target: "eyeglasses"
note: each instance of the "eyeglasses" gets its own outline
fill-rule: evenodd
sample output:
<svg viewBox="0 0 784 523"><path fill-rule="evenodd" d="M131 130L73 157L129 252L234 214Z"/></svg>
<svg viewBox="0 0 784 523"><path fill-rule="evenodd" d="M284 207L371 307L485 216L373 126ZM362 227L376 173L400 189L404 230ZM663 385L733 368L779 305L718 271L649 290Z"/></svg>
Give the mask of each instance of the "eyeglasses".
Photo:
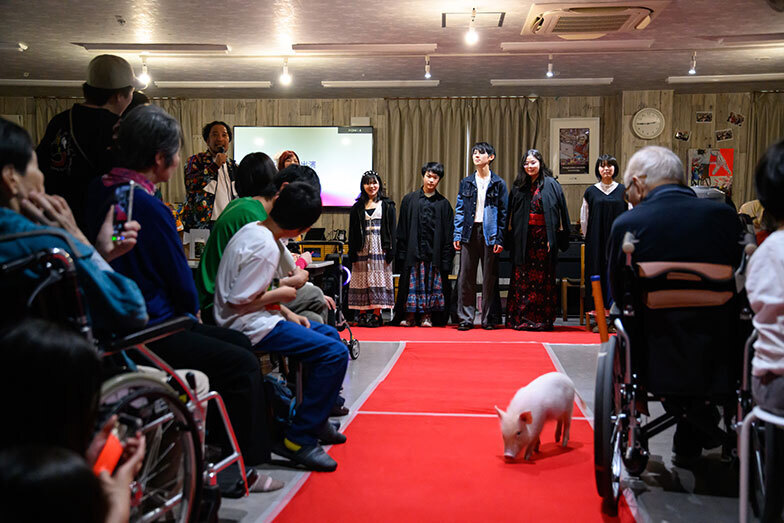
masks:
<svg viewBox="0 0 784 523"><path fill-rule="evenodd" d="M639 175L635 175L632 180L632 182L629 186L625 188L623 198L626 203L632 203L629 199L629 193L632 188L638 179L647 178L647 175L643 174Z"/></svg>

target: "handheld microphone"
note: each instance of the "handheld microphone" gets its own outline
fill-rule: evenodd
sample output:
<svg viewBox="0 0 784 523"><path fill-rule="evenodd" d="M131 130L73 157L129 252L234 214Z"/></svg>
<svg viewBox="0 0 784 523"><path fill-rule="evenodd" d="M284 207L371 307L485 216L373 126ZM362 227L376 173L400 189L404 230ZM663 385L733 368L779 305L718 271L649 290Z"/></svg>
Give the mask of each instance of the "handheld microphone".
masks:
<svg viewBox="0 0 784 523"><path fill-rule="evenodd" d="M218 152L219 154L223 154L225 151L224 147L223 146L219 146L218 148Z"/></svg>

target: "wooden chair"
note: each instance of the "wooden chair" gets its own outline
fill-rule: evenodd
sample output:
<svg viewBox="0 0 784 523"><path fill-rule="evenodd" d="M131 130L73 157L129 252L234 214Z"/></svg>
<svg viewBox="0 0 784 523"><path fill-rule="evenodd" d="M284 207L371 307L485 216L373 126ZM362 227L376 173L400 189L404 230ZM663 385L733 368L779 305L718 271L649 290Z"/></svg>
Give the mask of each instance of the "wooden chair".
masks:
<svg viewBox="0 0 784 523"><path fill-rule="evenodd" d="M568 318L568 289L574 287L579 288L579 310L580 326L585 320L584 302L585 298L585 243L579 244L579 277L574 277L566 275L562 275L560 279L561 291L561 302L563 313L563 319L565 322ZM563 256L568 257L569 253L572 249L572 246ZM573 247L577 247L574 243Z"/></svg>

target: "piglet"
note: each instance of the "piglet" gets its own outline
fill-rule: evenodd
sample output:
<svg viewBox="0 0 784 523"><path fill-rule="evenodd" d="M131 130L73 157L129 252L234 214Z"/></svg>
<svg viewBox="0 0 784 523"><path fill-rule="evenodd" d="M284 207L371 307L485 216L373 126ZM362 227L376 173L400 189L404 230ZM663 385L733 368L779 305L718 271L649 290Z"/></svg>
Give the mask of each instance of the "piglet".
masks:
<svg viewBox="0 0 784 523"><path fill-rule="evenodd" d="M566 447L568 440L573 408L575 390L573 382L563 373L551 372L538 377L516 392L509 405L506 412L495 406L499 417L504 444L504 457L513 460L525 448L524 460L529 460L532 452L538 452L542 427L547 420L556 419L555 442L559 441L563 430L562 446Z"/></svg>

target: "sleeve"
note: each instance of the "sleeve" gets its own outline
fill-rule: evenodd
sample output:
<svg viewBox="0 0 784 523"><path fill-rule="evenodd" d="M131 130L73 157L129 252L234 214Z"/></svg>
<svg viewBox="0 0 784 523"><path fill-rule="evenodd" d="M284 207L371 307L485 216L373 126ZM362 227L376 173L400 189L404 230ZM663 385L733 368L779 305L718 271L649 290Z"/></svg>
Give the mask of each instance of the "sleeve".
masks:
<svg viewBox="0 0 784 523"><path fill-rule="evenodd" d="M503 246L504 244L504 238L505 226L507 222L508 206L508 192L506 183L502 181L499 193L499 200L497 218L497 244Z"/></svg>
<svg viewBox="0 0 784 523"><path fill-rule="evenodd" d="M454 219L453 242L457 242L461 241L463 221L464 221L464 203L462 197L462 191L464 183L465 182L461 181L458 188L458 192L456 201Z"/></svg>
<svg viewBox="0 0 784 523"><path fill-rule="evenodd" d="M398 265L397 267L398 273L404 266L407 253L407 244L410 224L409 223L409 208L410 196L408 195L403 198L399 215L399 220L396 229L396 260Z"/></svg>
<svg viewBox="0 0 784 523"><path fill-rule="evenodd" d="M560 215L561 228L560 239L558 247L563 252L568 251L571 231L571 223L564 193L560 184L556 181L557 196Z"/></svg>
<svg viewBox="0 0 784 523"><path fill-rule="evenodd" d="M612 226L610 236L607 247L608 271L610 290L613 300L619 307L623 307L623 267L625 262L624 255L621 246L622 237L624 233L623 225L622 221L616 220Z"/></svg>
<svg viewBox="0 0 784 523"><path fill-rule="evenodd" d="M241 264L239 271L231 289L226 296L226 301L234 305L243 305L251 302L267 290L275 274L279 260L278 252L274 254L266 248L254 253L253 257Z"/></svg>
<svg viewBox="0 0 784 523"><path fill-rule="evenodd" d="M391 263L395 258L395 244L394 237L396 229L396 207L393 200L388 200L387 210L388 214L387 218L389 226L389 250L385 254L385 259L387 263Z"/></svg>
<svg viewBox="0 0 784 523"><path fill-rule="evenodd" d="M219 167L213 162L206 163L202 160L199 155L193 155L187 161L184 174L184 179L186 192L195 192L203 190L206 183L206 179L200 179L199 175L205 168L209 173L211 179L217 179Z"/></svg>
<svg viewBox="0 0 784 523"><path fill-rule="evenodd" d="M348 251L349 261L353 263L356 260L358 251L361 250L361 245L359 245L359 238L361 238L361 232L359 229L360 225L356 215L356 208L357 204L355 204L350 211L348 241L349 239Z"/></svg>
<svg viewBox="0 0 784 523"><path fill-rule="evenodd" d="M442 235L443 241L441 257L441 270L448 272L452 270L454 255L454 248L452 244L449 240L453 235L454 215L452 207L450 203L447 199L444 199L444 210L442 220L442 226L444 230Z"/></svg>
<svg viewBox="0 0 784 523"><path fill-rule="evenodd" d="M585 198L583 198L581 207L580 212L580 222L581 232L584 238L587 232L588 216L589 210L588 203Z"/></svg>

